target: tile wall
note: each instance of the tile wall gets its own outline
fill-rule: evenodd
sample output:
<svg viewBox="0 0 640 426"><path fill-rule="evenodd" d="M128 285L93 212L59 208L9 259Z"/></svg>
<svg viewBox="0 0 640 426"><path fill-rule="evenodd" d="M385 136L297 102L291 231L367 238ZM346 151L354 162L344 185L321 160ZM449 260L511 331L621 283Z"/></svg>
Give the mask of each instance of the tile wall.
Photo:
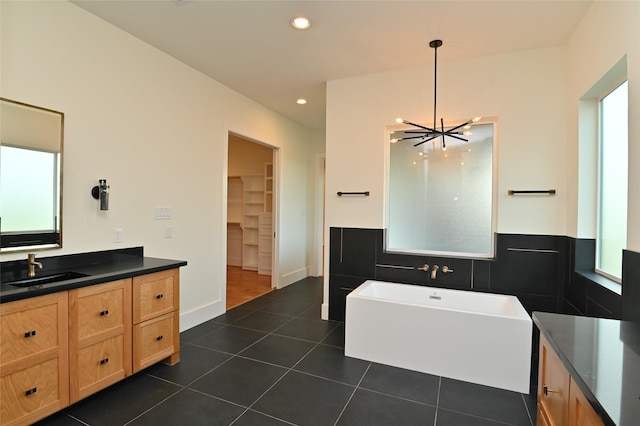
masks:
<svg viewBox="0 0 640 426"><path fill-rule="evenodd" d="M592 272L595 249L594 241L559 236L512 234L497 234L494 259L467 259L384 252L384 229L341 228L333 227L330 231L330 279L329 318L335 320L344 320L345 299L347 294L367 279L372 279L438 287L516 295L528 312L539 311L603 317L619 319L623 317L623 299L619 291L600 285ZM640 306L640 253L625 251L623 277L628 289L626 310L630 317L634 315L632 306ZM434 280L430 273L417 269L426 264L442 266L446 265L454 271L445 275L439 270Z"/></svg>

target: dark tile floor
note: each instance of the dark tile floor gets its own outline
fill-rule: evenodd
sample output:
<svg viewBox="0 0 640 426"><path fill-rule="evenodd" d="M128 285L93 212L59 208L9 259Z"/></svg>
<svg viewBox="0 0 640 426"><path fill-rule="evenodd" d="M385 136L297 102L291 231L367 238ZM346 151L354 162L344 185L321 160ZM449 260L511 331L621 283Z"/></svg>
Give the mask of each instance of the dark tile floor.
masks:
<svg viewBox="0 0 640 426"><path fill-rule="evenodd" d="M175 366L155 365L38 423L42 425L229 425L240 426L261 425L423 425L454 426L531 425L535 424L535 397L348 358L343 355L344 327L342 323L321 320L322 278L308 278L282 289L275 291L231 310L217 318L181 333L181 362Z"/></svg>

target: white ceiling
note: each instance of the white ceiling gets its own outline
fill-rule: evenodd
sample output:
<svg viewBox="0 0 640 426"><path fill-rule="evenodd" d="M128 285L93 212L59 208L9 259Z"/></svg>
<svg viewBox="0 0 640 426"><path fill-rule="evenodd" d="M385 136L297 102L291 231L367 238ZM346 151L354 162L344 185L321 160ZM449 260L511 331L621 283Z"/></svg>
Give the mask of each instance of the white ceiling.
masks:
<svg viewBox="0 0 640 426"><path fill-rule="evenodd" d="M117 26L242 94L310 129L323 129L325 124L325 81L352 76L433 64L433 50L428 47L429 40L442 39L445 43L438 51L439 62L460 60L477 56L565 44L592 1L577 0L443 1L358 1L302 0L294 1L136 0L71 0L75 4ZM301 32L290 27L289 21L297 15L306 15L312 22L311 29ZM308 105L300 106L294 102L302 96L308 100Z"/></svg>

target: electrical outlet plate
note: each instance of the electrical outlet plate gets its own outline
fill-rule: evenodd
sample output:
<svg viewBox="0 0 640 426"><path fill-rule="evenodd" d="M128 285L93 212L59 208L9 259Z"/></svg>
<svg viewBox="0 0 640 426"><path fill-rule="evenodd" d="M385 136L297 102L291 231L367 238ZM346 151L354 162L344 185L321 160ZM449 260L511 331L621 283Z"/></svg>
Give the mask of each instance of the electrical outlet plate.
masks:
<svg viewBox="0 0 640 426"><path fill-rule="evenodd" d="M122 241L122 229L120 228L114 228L113 231L113 242L116 243L121 243Z"/></svg>

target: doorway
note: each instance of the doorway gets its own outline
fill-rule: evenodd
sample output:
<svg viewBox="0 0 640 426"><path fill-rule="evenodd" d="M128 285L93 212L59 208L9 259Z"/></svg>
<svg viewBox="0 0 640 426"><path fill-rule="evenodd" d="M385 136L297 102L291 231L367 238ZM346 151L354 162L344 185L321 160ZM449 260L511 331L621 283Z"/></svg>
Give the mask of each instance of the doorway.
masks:
<svg viewBox="0 0 640 426"><path fill-rule="evenodd" d="M229 132L228 137L227 231L227 257L226 310L231 309L273 290L274 284L272 277L274 258L274 169L275 149L266 145Z"/></svg>

